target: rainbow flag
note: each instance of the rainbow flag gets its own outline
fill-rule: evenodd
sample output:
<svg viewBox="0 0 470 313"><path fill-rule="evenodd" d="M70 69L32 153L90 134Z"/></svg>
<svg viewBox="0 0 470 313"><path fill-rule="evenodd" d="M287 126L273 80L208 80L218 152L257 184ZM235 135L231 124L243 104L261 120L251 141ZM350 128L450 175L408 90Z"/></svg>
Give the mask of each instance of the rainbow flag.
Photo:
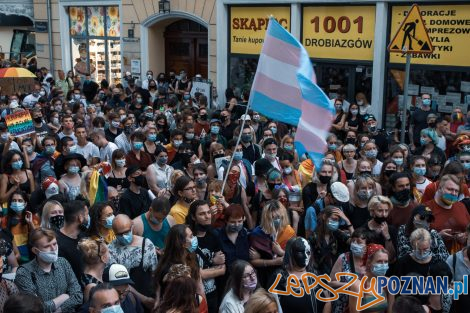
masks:
<svg viewBox="0 0 470 313"><path fill-rule="evenodd" d="M107 194L108 190L106 182L103 176L101 175L100 174L98 170L94 169L91 175L90 181L89 196L89 200L91 205L92 205L96 202L100 202L107 201L108 196Z"/></svg>
<svg viewBox="0 0 470 313"><path fill-rule="evenodd" d="M316 77L308 54L302 44L277 22L274 18L270 18L268 27L254 80L249 101L253 109L270 118L279 121L298 127L296 134L295 143L297 151L300 155L308 154L318 169L326 149L326 138L330 129L335 110L333 104L316 83Z"/></svg>

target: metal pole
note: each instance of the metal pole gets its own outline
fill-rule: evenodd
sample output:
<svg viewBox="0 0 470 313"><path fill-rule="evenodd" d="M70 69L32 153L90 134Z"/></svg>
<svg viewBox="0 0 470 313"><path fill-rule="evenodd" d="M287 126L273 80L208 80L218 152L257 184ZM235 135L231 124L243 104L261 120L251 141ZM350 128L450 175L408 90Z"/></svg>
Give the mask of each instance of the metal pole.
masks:
<svg viewBox="0 0 470 313"><path fill-rule="evenodd" d="M405 137L407 118L407 105L408 91L409 81L410 69L411 53L407 52L406 53L406 61L405 78L404 91L403 100L401 124L401 143L405 144Z"/></svg>
<svg viewBox="0 0 470 313"><path fill-rule="evenodd" d="M236 143L235 149L237 148L240 142L244 127L246 119L246 115L248 115L248 113L250 106L250 101L249 103L248 101L247 106L244 116L245 115L240 128L240 132ZM221 190L223 191L225 187L230 169L233 162L233 152L226 172L224 172L224 178L222 188Z"/></svg>
<svg viewBox="0 0 470 313"><path fill-rule="evenodd" d="M54 72L54 64L53 55L52 36L52 28L51 9L51 0L47 0L47 10L48 30L48 39L49 51L50 67L49 71L53 77L55 77Z"/></svg>

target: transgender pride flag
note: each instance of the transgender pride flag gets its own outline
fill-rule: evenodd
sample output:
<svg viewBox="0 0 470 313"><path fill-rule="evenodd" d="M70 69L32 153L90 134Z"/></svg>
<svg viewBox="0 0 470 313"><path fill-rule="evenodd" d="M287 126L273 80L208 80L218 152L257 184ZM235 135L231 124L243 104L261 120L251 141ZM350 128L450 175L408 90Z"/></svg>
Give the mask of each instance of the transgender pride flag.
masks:
<svg viewBox="0 0 470 313"><path fill-rule="evenodd" d="M332 123L332 119L335 111L333 105L325 94L316 84L316 79L312 64L305 48L272 17L269 23L260 57L249 100L249 105L256 111L272 119L292 125L297 126L295 141L296 148L299 155L308 154L318 169L326 149L326 138Z"/></svg>

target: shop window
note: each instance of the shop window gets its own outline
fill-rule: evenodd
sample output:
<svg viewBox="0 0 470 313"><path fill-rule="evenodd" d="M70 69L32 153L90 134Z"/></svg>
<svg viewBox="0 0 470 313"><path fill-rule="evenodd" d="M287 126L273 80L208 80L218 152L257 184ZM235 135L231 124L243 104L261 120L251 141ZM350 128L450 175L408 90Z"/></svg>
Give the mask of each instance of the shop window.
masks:
<svg viewBox="0 0 470 313"><path fill-rule="evenodd" d="M257 57L235 57L230 57L230 69L229 86L235 87L235 92L238 93L242 90L250 90L256 71L259 58Z"/></svg>
<svg viewBox="0 0 470 313"><path fill-rule="evenodd" d="M121 53L120 44L120 23L119 8L116 6L91 6L87 7L68 7L70 27L71 49L71 54L73 67L76 74L81 75L83 80L86 73L90 73L93 79L99 83L103 78L114 84L119 83L121 78L121 66L120 57Z"/></svg>
<svg viewBox="0 0 470 313"><path fill-rule="evenodd" d="M455 107L460 107L465 113L470 103L470 73L467 71L447 71L433 70L416 67L410 71L407 107L411 112L415 110L415 105L419 103L420 97L422 93L428 93L432 95L432 108L441 114L450 114ZM405 72L403 68L390 68L388 72L386 106L386 125L387 129L392 129L396 122L398 112L401 111L403 100L403 92L405 77Z"/></svg>

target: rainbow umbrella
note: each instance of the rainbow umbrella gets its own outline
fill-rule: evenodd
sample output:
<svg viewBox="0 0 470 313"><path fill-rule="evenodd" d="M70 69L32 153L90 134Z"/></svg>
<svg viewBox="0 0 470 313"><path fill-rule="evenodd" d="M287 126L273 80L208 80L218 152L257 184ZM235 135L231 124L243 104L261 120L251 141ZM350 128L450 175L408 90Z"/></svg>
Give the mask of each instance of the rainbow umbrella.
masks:
<svg viewBox="0 0 470 313"><path fill-rule="evenodd" d="M0 78L34 78L37 76L34 74L26 69L18 67L9 67L11 68L6 68L0 69Z"/></svg>

